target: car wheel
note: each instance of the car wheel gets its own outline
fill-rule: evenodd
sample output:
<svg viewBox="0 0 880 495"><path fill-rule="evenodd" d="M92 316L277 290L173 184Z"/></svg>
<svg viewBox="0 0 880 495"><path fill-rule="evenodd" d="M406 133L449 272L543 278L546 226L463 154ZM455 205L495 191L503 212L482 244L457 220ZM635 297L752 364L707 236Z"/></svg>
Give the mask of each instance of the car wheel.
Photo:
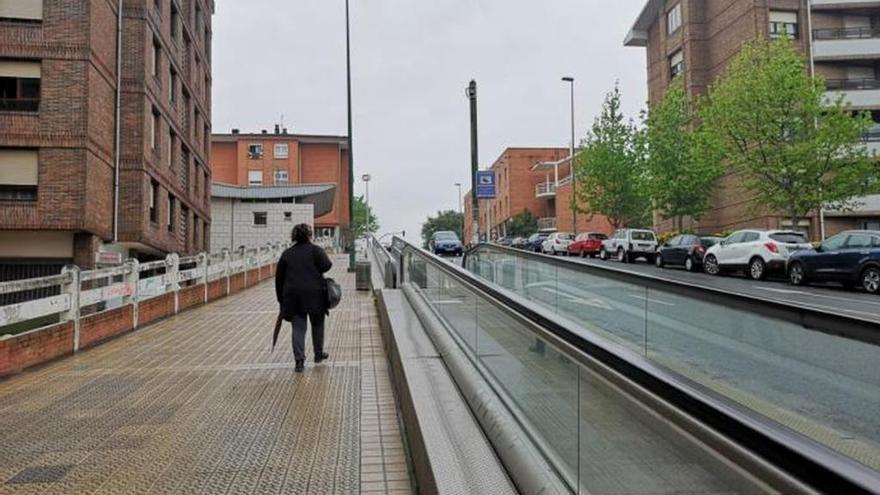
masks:
<svg viewBox="0 0 880 495"><path fill-rule="evenodd" d="M799 262L796 262L791 264L789 268L789 280L791 284L797 286L804 285L805 281L804 270L803 264Z"/></svg>
<svg viewBox="0 0 880 495"><path fill-rule="evenodd" d="M766 274L766 265L764 261L760 257L755 257L749 262L748 271L748 275L751 279L756 281L763 280Z"/></svg>
<svg viewBox="0 0 880 495"><path fill-rule="evenodd" d="M626 252L621 248L619 248L617 252L617 260L622 263L624 263L628 262L628 256Z"/></svg>
<svg viewBox="0 0 880 495"><path fill-rule="evenodd" d="M707 274L714 275L719 275L721 270L717 258L713 255L708 255L704 260L704 269Z"/></svg>
<svg viewBox="0 0 880 495"><path fill-rule="evenodd" d="M695 264L691 256L687 256L684 261L684 265L685 269L689 272L691 272L695 271Z"/></svg>
<svg viewBox="0 0 880 495"><path fill-rule="evenodd" d="M587 253L586 252L582 250L580 253L580 257L582 258L586 258L587 257Z"/></svg>
<svg viewBox="0 0 880 495"><path fill-rule="evenodd" d="M877 294L880 290L880 268L874 267L867 267L862 273L860 278L862 287L865 291L871 294Z"/></svg>
<svg viewBox="0 0 880 495"><path fill-rule="evenodd" d="M608 254L605 248L603 246L600 250L600 254L599 255L601 260L603 261L607 261L608 259Z"/></svg>
<svg viewBox="0 0 880 495"><path fill-rule="evenodd" d="M595 253L591 253L587 256L592 259L596 257L596 254Z"/></svg>
<svg viewBox="0 0 880 495"><path fill-rule="evenodd" d="M664 262L660 253L654 255L654 263L657 268L664 268L665 263Z"/></svg>

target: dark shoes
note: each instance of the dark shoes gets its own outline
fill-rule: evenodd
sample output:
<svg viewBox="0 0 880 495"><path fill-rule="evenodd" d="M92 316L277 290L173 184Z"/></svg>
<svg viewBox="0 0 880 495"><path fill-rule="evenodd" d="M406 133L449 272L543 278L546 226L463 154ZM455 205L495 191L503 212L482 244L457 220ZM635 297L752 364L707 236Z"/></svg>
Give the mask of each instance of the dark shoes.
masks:
<svg viewBox="0 0 880 495"><path fill-rule="evenodd" d="M296 360L295 365L294 371L298 373L302 373L304 370L304 361L302 360Z"/></svg>
<svg viewBox="0 0 880 495"><path fill-rule="evenodd" d="M316 354L315 359L316 360L314 360L316 364L321 362L329 358L329 354L325 352L321 352L323 353Z"/></svg>

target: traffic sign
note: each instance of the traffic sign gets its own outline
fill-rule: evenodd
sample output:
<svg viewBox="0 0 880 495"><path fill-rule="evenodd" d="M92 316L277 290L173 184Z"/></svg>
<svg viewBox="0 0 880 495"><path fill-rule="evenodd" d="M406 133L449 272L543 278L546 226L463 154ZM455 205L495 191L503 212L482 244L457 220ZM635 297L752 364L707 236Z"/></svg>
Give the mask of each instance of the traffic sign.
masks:
<svg viewBox="0 0 880 495"><path fill-rule="evenodd" d="M494 199L496 196L496 177L494 171L488 170L483 171L478 171L476 178L477 182L476 187L476 193L477 199Z"/></svg>

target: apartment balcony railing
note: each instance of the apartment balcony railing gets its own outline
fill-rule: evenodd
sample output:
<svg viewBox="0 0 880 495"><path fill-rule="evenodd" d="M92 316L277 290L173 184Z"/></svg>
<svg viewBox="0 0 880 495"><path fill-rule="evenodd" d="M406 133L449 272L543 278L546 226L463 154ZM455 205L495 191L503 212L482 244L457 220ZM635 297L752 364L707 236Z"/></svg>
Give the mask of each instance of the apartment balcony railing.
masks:
<svg viewBox="0 0 880 495"><path fill-rule="evenodd" d="M39 110L40 98L0 98L0 111L12 111L35 112Z"/></svg>
<svg viewBox="0 0 880 495"><path fill-rule="evenodd" d="M880 80L872 78L867 78L863 79L830 79L826 80L826 88L830 91L867 90L873 90L880 89Z"/></svg>
<svg viewBox="0 0 880 495"><path fill-rule="evenodd" d="M556 230L557 226L557 220L553 216L549 218L539 218L537 223L539 231L547 231Z"/></svg>
<svg viewBox="0 0 880 495"><path fill-rule="evenodd" d="M863 136L863 141L867 143L873 143L880 142L880 127L876 127L878 128L873 128L865 133Z"/></svg>
<svg viewBox="0 0 880 495"><path fill-rule="evenodd" d="M826 28L813 30L813 39L817 41L828 40L841 40L864 39L880 38L880 28L872 27L850 27L848 28Z"/></svg>
<svg viewBox="0 0 880 495"><path fill-rule="evenodd" d="M536 184L536 198L548 197L552 197L556 195L556 184L552 181Z"/></svg>
<svg viewBox="0 0 880 495"><path fill-rule="evenodd" d="M567 176L559 179L559 186L563 186L571 182L572 180L572 176L570 175Z"/></svg>

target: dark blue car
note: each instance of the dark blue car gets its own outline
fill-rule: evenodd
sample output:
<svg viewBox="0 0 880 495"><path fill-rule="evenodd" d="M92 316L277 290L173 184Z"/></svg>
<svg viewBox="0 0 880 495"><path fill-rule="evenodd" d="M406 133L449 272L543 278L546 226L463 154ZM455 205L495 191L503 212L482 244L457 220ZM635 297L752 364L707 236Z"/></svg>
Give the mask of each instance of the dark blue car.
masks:
<svg viewBox="0 0 880 495"><path fill-rule="evenodd" d="M549 233L535 233L530 236L527 240L524 248L529 251L540 252L542 247L543 242L549 237Z"/></svg>
<svg viewBox="0 0 880 495"><path fill-rule="evenodd" d="M866 292L874 294L880 292L880 231L859 230L844 232L827 239L814 250L804 250L793 253L788 261L788 273L790 282L795 285L829 281L841 283L846 287L861 286Z"/></svg>

